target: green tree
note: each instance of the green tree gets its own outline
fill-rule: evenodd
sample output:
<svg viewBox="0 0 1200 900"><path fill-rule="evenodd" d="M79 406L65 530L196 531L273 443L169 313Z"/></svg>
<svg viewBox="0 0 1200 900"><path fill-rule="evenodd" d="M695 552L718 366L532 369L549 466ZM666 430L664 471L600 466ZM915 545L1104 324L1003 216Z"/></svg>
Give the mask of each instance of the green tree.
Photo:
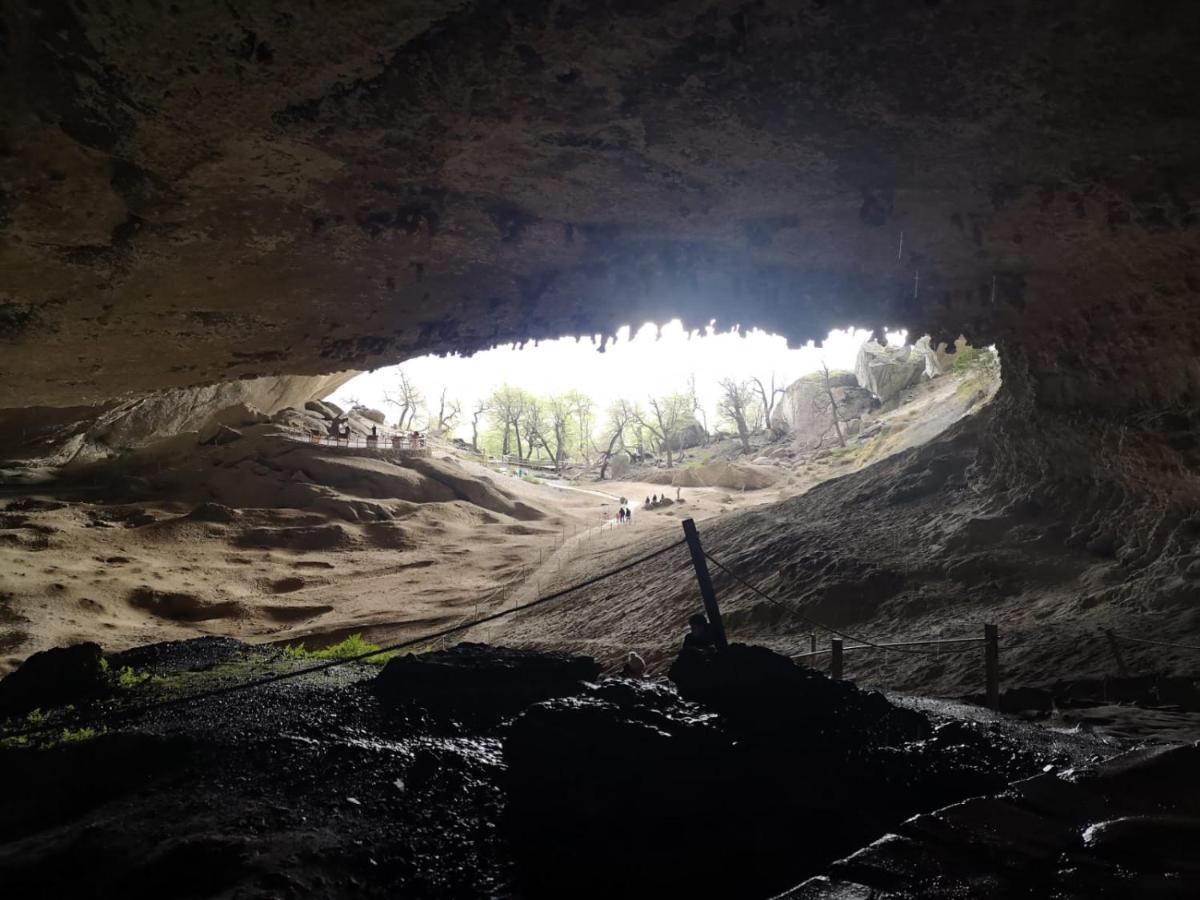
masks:
<svg viewBox="0 0 1200 900"><path fill-rule="evenodd" d="M650 415L640 414L637 423L651 433L657 440L661 450L666 452L668 468L673 464L671 443L681 429L693 421L691 414L692 402L688 395L675 393L659 398L649 398Z"/></svg>

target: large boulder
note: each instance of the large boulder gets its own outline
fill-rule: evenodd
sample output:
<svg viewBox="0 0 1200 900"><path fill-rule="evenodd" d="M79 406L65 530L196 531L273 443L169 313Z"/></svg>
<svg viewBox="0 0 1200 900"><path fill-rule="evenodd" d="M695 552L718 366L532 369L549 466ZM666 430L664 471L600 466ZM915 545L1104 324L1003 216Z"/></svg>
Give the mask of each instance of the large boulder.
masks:
<svg viewBox="0 0 1200 900"><path fill-rule="evenodd" d="M0 681L0 717L23 716L36 709L49 709L80 701L100 694L105 687L101 647L94 643L88 642L67 647L55 648L33 654L14 671Z"/></svg>
<svg viewBox="0 0 1200 900"><path fill-rule="evenodd" d="M854 373L835 372L829 374L829 387L827 391L824 373L814 373L804 376L788 386L773 415L772 427L782 432L786 431L794 443L807 450L835 440L828 394L832 392L844 430L848 432L853 424L878 404L870 392L860 387Z"/></svg>
<svg viewBox="0 0 1200 900"><path fill-rule="evenodd" d="M384 425L386 421L386 416L382 411L375 409L364 407L357 407L352 411L365 419L380 425Z"/></svg>
<svg viewBox="0 0 1200 900"><path fill-rule="evenodd" d="M901 391L920 380L926 369L926 355L907 345L900 347L885 347L872 340L863 344L860 348L856 362L855 373L859 386L867 390L883 403L887 403Z"/></svg>
<svg viewBox="0 0 1200 900"><path fill-rule="evenodd" d="M331 406L319 400L309 400L304 405L304 409L318 414L328 420L332 420L341 415L340 410L336 413Z"/></svg>
<svg viewBox="0 0 1200 900"><path fill-rule="evenodd" d="M624 477L629 471L631 467L631 460L629 454L623 451L619 451L610 459L608 469L609 473L613 479L619 479Z"/></svg>
<svg viewBox="0 0 1200 900"><path fill-rule="evenodd" d="M483 718L497 720L513 715L531 704L577 692L583 683L597 679L600 666L590 657L496 647L474 643L464 643L447 650L417 655L403 655L390 660L373 682L374 692L386 703L393 706L416 704L432 712L455 717Z"/></svg>
<svg viewBox="0 0 1200 900"><path fill-rule="evenodd" d="M703 445L707 438L707 434L701 425L696 422L692 422L672 435L666 444L674 452Z"/></svg>

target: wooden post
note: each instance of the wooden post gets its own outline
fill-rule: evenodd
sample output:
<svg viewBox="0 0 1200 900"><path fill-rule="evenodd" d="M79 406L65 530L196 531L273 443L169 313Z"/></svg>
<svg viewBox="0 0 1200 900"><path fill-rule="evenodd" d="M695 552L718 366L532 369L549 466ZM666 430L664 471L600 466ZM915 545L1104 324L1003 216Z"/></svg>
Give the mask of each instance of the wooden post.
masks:
<svg viewBox="0 0 1200 900"><path fill-rule="evenodd" d="M1129 671L1125 661L1115 634L1111 629L1103 629L1116 661L1120 677L1129 677Z"/></svg>
<svg viewBox="0 0 1200 900"><path fill-rule="evenodd" d="M998 647L998 627L993 624L984 624L985 659L985 682L986 706L994 710L999 710L999 670Z"/></svg>
<svg viewBox="0 0 1200 900"><path fill-rule="evenodd" d="M817 649L817 635L813 632L810 636L810 652L815 654Z"/></svg>
<svg viewBox="0 0 1200 900"><path fill-rule="evenodd" d="M830 677L835 680L841 680L843 672L843 640L840 638L831 638L831 645Z"/></svg>
<svg viewBox="0 0 1200 900"><path fill-rule="evenodd" d="M720 650L727 649L727 640L715 592L707 566L698 532L692 518L683 519L682 525L706 611L715 646Z"/></svg>

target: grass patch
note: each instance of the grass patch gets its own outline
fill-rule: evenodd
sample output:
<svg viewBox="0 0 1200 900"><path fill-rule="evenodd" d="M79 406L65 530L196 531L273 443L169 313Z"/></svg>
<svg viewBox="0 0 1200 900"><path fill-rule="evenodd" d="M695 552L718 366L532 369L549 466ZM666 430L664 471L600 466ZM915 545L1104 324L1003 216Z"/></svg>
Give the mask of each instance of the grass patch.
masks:
<svg viewBox="0 0 1200 900"><path fill-rule="evenodd" d="M542 485L544 480L530 473L525 473L522 477L525 482L536 485Z"/></svg>
<svg viewBox="0 0 1200 900"><path fill-rule="evenodd" d="M98 729L90 727L74 729L67 728L63 730L59 738L59 743L78 743L94 739L102 732Z"/></svg>
<svg viewBox="0 0 1200 900"><path fill-rule="evenodd" d="M284 646L284 658L295 660L331 660L352 659L366 653L379 650L379 646L368 642L359 634L353 634L340 642L320 650L311 651L306 649L303 644ZM398 654L394 651L387 651L361 661L374 665L383 665Z"/></svg>
<svg viewBox="0 0 1200 900"><path fill-rule="evenodd" d="M63 744L78 743L94 739L104 731L93 727L71 728L67 727L58 732L50 730L37 734L16 736L0 739L0 750L7 750L28 748L47 749ZM48 723L50 716L40 709L34 709L12 728L17 731L42 727ZM69 706L63 708L63 712L71 712L75 707Z"/></svg>
<svg viewBox="0 0 1200 900"><path fill-rule="evenodd" d="M994 354L987 348L976 348L967 346L958 350L953 356L952 371L959 376L974 371L991 368L994 362Z"/></svg>
<svg viewBox="0 0 1200 900"><path fill-rule="evenodd" d="M127 666L120 670L116 679L119 686L123 688L134 688L156 680L156 677L149 672L138 672L131 667Z"/></svg>

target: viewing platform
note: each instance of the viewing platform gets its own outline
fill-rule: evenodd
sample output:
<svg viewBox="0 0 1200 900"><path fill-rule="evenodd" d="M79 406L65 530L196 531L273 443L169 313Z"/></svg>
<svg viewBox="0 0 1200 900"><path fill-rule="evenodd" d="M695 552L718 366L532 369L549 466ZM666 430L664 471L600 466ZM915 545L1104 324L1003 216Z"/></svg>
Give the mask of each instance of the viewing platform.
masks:
<svg viewBox="0 0 1200 900"><path fill-rule="evenodd" d="M429 457L433 454L425 435L386 434L376 437L353 435L347 438L337 438L327 435L313 434L307 442L315 445L332 448L348 455L373 458L384 458L397 460Z"/></svg>

